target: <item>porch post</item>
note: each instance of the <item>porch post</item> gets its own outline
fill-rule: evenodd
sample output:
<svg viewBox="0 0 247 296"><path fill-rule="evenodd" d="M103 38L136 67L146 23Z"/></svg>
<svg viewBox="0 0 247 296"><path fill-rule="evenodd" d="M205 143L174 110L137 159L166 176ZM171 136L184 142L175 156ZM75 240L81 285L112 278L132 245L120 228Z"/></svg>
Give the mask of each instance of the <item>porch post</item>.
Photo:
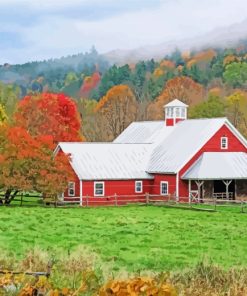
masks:
<svg viewBox="0 0 247 296"><path fill-rule="evenodd" d="M224 185L225 183L226 189L226 198L229 199L229 185L231 184L232 180L227 181L223 180Z"/></svg>
<svg viewBox="0 0 247 296"><path fill-rule="evenodd" d="M84 205L83 204L83 200L82 195L83 197L82 192L82 180L80 180L80 206Z"/></svg>
<svg viewBox="0 0 247 296"><path fill-rule="evenodd" d="M204 183L204 181L198 181L200 180L196 181L195 181L197 185L198 189L198 200L202 199L200 198L201 194L201 187ZM203 195L202 198L203 200Z"/></svg>
<svg viewBox="0 0 247 296"><path fill-rule="evenodd" d="M191 180L189 178L189 202L191 202Z"/></svg>

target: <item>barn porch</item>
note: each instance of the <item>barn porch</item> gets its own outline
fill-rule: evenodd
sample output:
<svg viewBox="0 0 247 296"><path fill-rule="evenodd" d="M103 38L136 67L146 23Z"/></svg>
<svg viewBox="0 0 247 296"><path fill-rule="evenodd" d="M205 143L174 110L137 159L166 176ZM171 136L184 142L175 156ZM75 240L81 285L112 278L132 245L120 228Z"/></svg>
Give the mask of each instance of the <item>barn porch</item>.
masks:
<svg viewBox="0 0 247 296"><path fill-rule="evenodd" d="M190 200L197 199L211 198L222 199L235 199L238 197L247 197L247 154L243 152L208 152L203 154L181 178L188 181L188 194Z"/></svg>

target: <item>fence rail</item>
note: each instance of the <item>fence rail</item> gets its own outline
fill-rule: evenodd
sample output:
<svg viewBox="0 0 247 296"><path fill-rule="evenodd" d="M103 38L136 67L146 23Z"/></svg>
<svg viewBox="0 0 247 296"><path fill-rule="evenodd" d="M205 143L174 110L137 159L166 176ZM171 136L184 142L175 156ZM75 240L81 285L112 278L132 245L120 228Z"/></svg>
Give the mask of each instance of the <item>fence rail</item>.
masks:
<svg viewBox="0 0 247 296"><path fill-rule="evenodd" d="M160 205L183 208L192 209L199 209L198 205L203 205L205 211L206 206L213 208L214 211L218 210L222 207L240 207L242 213L246 212L247 204L247 200L219 199L215 198L205 198L201 199L197 197L191 198L188 202L188 197L179 197L179 202L174 194L165 195L157 195L146 193L147 194L125 195L119 195L115 194L110 196L101 197L89 196L90 195L79 197L67 197L62 199L57 196L48 196L44 197L39 194L24 194L19 193L14 200L13 204L16 206L28 205L39 206L48 206L52 205L56 207L61 207L80 206L85 207L108 206L125 206L133 204L142 205ZM0 193L0 200L3 199L4 195Z"/></svg>
<svg viewBox="0 0 247 296"><path fill-rule="evenodd" d="M172 197L171 195L152 195L147 193L143 195L120 195L122 196L114 195L103 197L86 196L71 198L66 198L61 202L64 203L76 203L80 204L84 207L96 206L97 205L114 206L118 206L130 204L148 204L171 201Z"/></svg>

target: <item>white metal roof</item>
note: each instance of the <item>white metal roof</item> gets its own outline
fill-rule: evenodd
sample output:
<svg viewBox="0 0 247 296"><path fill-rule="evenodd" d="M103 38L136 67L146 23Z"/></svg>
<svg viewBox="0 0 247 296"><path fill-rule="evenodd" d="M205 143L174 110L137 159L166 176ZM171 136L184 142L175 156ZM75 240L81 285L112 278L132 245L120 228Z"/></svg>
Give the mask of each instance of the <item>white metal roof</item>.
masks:
<svg viewBox="0 0 247 296"><path fill-rule="evenodd" d="M163 140L174 130L175 126L166 126L165 124L165 120L163 121L153 121L135 122L131 123L114 141L114 143L152 143L159 142Z"/></svg>
<svg viewBox="0 0 247 296"><path fill-rule="evenodd" d="M187 105L181 101L177 99L174 99L174 100L163 106L166 107L188 107L188 105Z"/></svg>
<svg viewBox="0 0 247 296"><path fill-rule="evenodd" d="M154 177L147 173L146 172L147 164L150 157L151 150L152 148L150 144L125 144L103 143L59 143L58 147L65 153L71 155L71 165L80 180L105 180L110 179L114 180L133 179L151 179Z"/></svg>
<svg viewBox="0 0 247 296"><path fill-rule="evenodd" d="M194 155L224 124L229 121L225 118L215 118L213 119L195 119L185 120L177 123L175 128L171 134L169 135L161 142L155 147L151 156L148 168L148 173L177 173Z"/></svg>
<svg viewBox="0 0 247 296"><path fill-rule="evenodd" d="M247 179L247 153L241 152L205 152L195 163L182 177L183 179L200 180L204 180L211 179L209 180L226 179Z"/></svg>

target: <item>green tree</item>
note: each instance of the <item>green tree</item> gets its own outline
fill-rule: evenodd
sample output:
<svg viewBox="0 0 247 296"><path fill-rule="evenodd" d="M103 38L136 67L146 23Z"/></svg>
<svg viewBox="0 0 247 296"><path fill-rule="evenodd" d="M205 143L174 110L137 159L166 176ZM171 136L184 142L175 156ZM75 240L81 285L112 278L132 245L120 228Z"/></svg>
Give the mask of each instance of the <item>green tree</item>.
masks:
<svg viewBox="0 0 247 296"><path fill-rule="evenodd" d="M243 86L244 84L247 80L247 63L245 62L234 62L228 65L227 65L223 75L225 82L231 86L235 87L234 88Z"/></svg>
<svg viewBox="0 0 247 296"><path fill-rule="evenodd" d="M66 75L64 83L65 85L66 86L67 86L74 82L78 80L78 78L75 72L70 72Z"/></svg>
<svg viewBox="0 0 247 296"><path fill-rule="evenodd" d="M4 83L0 82L0 103L4 109L8 117L12 117L11 116L15 110L17 103L19 100L20 93L21 91L19 87L14 85L10 84L5 85Z"/></svg>
<svg viewBox="0 0 247 296"><path fill-rule="evenodd" d="M192 118L207 118L224 117L225 115L226 109L226 105L224 101L219 97L212 94L210 94L208 100L199 104L196 105L189 110L189 117Z"/></svg>

